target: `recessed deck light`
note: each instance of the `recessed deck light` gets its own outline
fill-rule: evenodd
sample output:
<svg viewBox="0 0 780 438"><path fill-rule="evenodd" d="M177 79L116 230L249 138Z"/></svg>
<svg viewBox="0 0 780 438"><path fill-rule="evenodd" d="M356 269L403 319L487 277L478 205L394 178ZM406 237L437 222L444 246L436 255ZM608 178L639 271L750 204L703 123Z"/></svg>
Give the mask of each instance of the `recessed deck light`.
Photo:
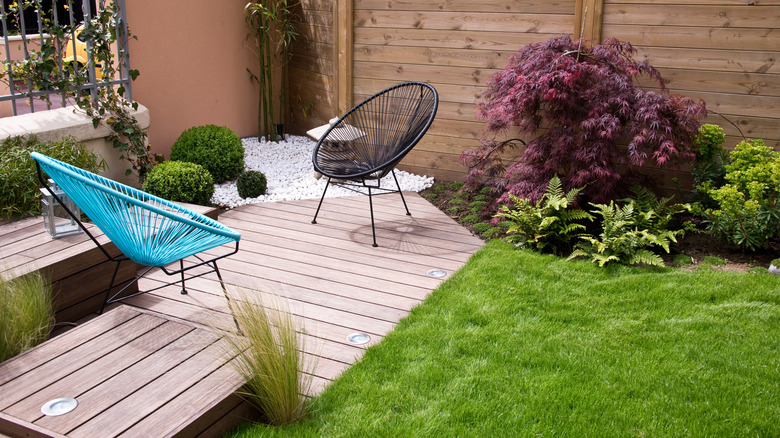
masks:
<svg viewBox="0 0 780 438"><path fill-rule="evenodd" d="M427 270L427 275L432 277L439 278L445 277L447 274L447 272L441 269L432 269L428 271Z"/></svg>
<svg viewBox="0 0 780 438"><path fill-rule="evenodd" d="M61 415L66 414L74 410L78 405L78 401L74 398L59 398L48 401L44 404L41 409L41 413L46 416L57 416Z"/></svg>
<svg viewBox="0 0 780 438"><path fill-rule="evenodd" d="M371 339L370 335L363 333L352 333L345 338L349 343L357 345L362 345L368 343Z"/></svg>

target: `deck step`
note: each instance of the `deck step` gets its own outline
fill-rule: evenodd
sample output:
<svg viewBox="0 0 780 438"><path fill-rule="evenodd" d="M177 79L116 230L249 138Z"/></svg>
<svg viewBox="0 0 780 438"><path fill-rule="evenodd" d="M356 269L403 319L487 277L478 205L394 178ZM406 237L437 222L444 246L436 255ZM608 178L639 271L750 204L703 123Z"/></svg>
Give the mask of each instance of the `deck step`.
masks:
<svg viewBox="0 0 780 438"><path fill-rule="evenodd" d="M245 419L230 413L251 411L238 409L242 402L233 395L244 382L228 362L224 341L210 330L128 306L121 305L19 356L0 364L0 436L66 436L70 437L151 436L196 435L208 430L218 433L225 432ZM44 416L40 409L47 401L63 397L74 397L79 404L72 412L59 416ZM211 427L216 424L222 425L217 432Z"/></svg>

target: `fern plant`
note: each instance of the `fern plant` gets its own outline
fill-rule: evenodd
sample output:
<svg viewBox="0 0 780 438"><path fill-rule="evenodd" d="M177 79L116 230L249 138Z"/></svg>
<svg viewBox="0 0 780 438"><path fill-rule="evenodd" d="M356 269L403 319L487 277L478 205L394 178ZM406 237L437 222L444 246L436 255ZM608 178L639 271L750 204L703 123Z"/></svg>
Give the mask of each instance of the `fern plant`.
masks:
<svg viewBox="0 0 780 438"><path fill-rule="evenodd" d="M686 212L691 212L692 208L690 204L668 204L674 197L665 197L659 198L650 190L645 187L639 186L634 186L630 188L632 196L621 201L627 203L634 203L638 214L637 227L653 230L664 230L669 228L673 220L675 215Z"/></svg>
<svg viewBox="0 0 780 438"><path fill-rule="evenodd" d="M653 196L646 193L639 200L630 198L623 208L613 202L606 204L590 204L595 208L591 212L601 217L601 232L598 236L580 235L581 240L569 257L569 260L580 257L590 257L592 261L600 266L613 262L631 265L645 264L664 267L663 259L649 248L659 247L668 253L671 242L677 242L677 237L683 234L684 230L671 230L666 228L672 213L662 208L668 202L666 198L652 202L645 196ZM667 211L666 214L659 215L655 209Z"/></svg>
<svg viewBox="0 0 780 438"><path fill-rule="evenodd" d="M571 248L571 242L581 233L587 231L585 225L577 221L593 220L593 216L584 210L572 208L578 195L584 188L574 188L565 194L560 180L556 174L549 182L545 194L534 204L527 200L510 194L509 196L514 205L510 207L504 204L496 216L502 218L511 223L507 229L507 240L519 247L530 248L542 252L548 251L556 254L560 254Z"/></svg>

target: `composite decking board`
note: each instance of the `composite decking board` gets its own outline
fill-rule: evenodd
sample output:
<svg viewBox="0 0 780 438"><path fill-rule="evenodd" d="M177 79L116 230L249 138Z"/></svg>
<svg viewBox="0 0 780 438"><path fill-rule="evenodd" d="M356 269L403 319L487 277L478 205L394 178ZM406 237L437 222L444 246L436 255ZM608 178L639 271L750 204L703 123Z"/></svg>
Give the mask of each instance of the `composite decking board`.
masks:
<svg viewBox="0 0 780 438"><path fill-rule="evenodd" d="M260 421L260 416L256 409L250 404L234 393L205 414L200 416L187 426L177 431L173 436L175 438L194 437L201 438L219 438L223 436L226 431L232 430L240 424L253 421Z"/></svg>
<svg viewBox="0 0 780 438"><path fill-rule="evenodd" d="M17 242L31 237L44 231L43 227L42 220L38 219L33 222L31 218L30 218L2 225L3 231L2 235L0 235L0 248L5 248L15 244ZM5 253L0 251L0 258L2 258ZM17 224L17 226L12 225Z"/></svg>
<svg viewBox="0 0 780 438"><path fill-rule="evenodd" d="M40 366L62 355L101 335L112 327L119 325L140 315L139 313L126 307L122 307L110 312L105 313L102 318L90 320L79 326L79 330L66 332L56 338L50 339L37 347L0 364L0 389L8 382L26 373L31 372Z"/></svg>
<svg viewBox="0 0 780 438"><path fill-rule="evenodd" d="M172 300L167 296L157 295L154 293L146 293L122 301L122 303L132 306L141 308L158 314L165 315L193 323L216 330L227 331L234 331L235 325L230 316L224 313L204 308L196 304L185 303Z"/></svg>
<svg viewBox="0 0 780 438"><path fill-rule="evenodd" d="M427 269L419 265L405 266L400 263L386 262L385 266L371 266L369 269L364 261L369 257L360 258L348 257L348 250L338 253L331 251L324 253L302 251L298 248L291 248L269 245L262 242L262 236L252 231L246 231L242 233L242 238L245 242L245 248L233 257L238 259L267 258L275 260L294 262L302 262L314 267L335 271L340 271L386 281L431 289L436 287L441 283L440 279L433 278L426 275ZM256 245L246 245L245 235L253 236L251 241ZM405 271L393 267L412 268ZM400 276L401 271L407 275Z"/></svg>
<svg viewBox="0 0 780 438"><path fill-rule="evenodd" d="M107 261L106 257L95 245L91 240L82 240L87 239L86 235L70 236L60 239L52 239L47 236L43 239L37 236L34 240L38 241L36 245L30 248L22 242L12 245L14 253L0 258L0 268L5 272L12 272L16 277L35 270L44 269L49 277L55 281L90 268L94 265ZM98 235L98 240L111 255L116 255L121 252L103 235Z"/></svg>
<svg viewBox="0 0 780 438"><path fill-rule="evenodd" d="M128 331L132 333L150 331L163 323L162 319L142 314L61 355L1 386L0 391L4 395L0 402L0 409L4 410L23 399L29 394L42 389L56 381L72 373L132 340L120 334L116 336L109 335Z"/></svg>
<svg viewBox="0 0 780 438"><path fill-rule="evenodd" d="M321 207L321 211L348 211L355 216L357 221L370 220L370 214L368 196L349 196L333 198L326 198ZM425 218L437 223L446 224L453 221L450 217L443 214L429 202L414 192L403 192L412 217ZM395 195L374 197L373 206L376 220L377 215L385 215L389 217L407 217L406 212L399 196ZM310 218L314 217L319 200L308 200L304 201L289 201L275 204L280 206L286 203L295 204L293 211L304 213L310 212Z"/></svg>
<svg viewBox="0 0 780 438"><path fill-rule="evenodd" d="M435 287L427 287L407 284L361 274L354 272L333 269L326 267L313 265L303 261L285 260L269 256L249 255L248 251L240 255L219 262L220 271L230 271L238 273L252 272L252 268L256 269L260 265L268 270L277 272L276 278L288 276L302 277L299 284L313 284L319 280L319 282L330 282L332 286L337 288L347 285L363 289L368 293L374 291L416 299L423 299ZM262 274L254 274L258 276Z"/></svg>
<svg viewBox="0 0 780 438"><path fill-rule="evenodd" d="M303 303L292 301L288 303L290 313L303 319L308 333L325 337L330 333L335 332L339 334L331 339L338 341L355 331L362 331L377 336L383 336L393 328L395 324L341 311L325 309ZM171 300L161 296L156 296L150 293L131 298L125 303L208 326L212 326L222 330L232 331L234 327L231 317L224 313L209 312L191 303ZM327 324L321 327L308 325L317 322ZM316 330L322 330L318 334ZM339 327L343 329L334 330Z"/></svg>
<svg viewBox="0 0 780 438"><path fill-rule="evenodd" d="M251 242L255 244L289 248L300 252L302 256L312 253L345 260L361 260L368 266L379 267L404 272L426 272L433 263L455 269L461 265L460 261L444 260L438 257L413 254L361 245L345 245L344 240L319 235L312 241L312 235L288 230L282 235L279 227L275 227L265 223L257 222L258 218L249 213L237 212L224 220L226 226L229 222L233 228L242 234L242 242ZM381 251L382 257L375 257L378 250ZM236 219L240 215L242 219Z"/></svg>
<svg viewBox="0 0 780 438"><path fill-rule="evenodd" d="M31 255L39 258L46 255L63 251L66 253L79 254L82 250L77 246L87 244L95 246L86 234L79 234L53 239L45 232L41 225L41 229L24 237L24 238L7 245L0 247L0 259L4 258L11 254ZM101 244L109 241L106 237L95 228L89 227L91 231L98 232L95 236Z"/></svg>
<svg viewBox="0 0 780 438"><path fill-rule="evenodd" d="M378 245L389 248L413 253L418 246L426 247L431 252L436 254L459 253L471 251L480 246L482 241L477 242L475 237L470 235L461 237L445 231L433 230L425 219L419 219L413 216L400 216L392 220L376 220L375 225ZM277 220L279 226L292 227L305 230L310 234L326 234L334 237L346 235L348 239L357 243L372 245L372 234L370 220L366 223L356 222L354 216L338 211L322 210L316 224L311 224L311 218L305 215L286 210L278 210L274 211L269 207L258 209L257 214L267 218L273 217L287 223L286 225ZM463 228L453 222L453 232L456 227ZM440 223L436 227L443 227Z"/></svg>
<svg viewBox="0 0 780 438"><path fill-rule="evenodd" d="M414 253L402 251L380 246L376 248L361 243L357 244L349 242L347 233L338 232L331 236L319 234L308 234L295 227L291 227L275 218L259 218L250 213L240 212L235 212L233 216L224 219L223 223L236 228L240 232L247 235L246 241L242 242L242 251L245 246L263 245L262 239L269 235L283 241L289 241L289 247L300 250L302 258L311 252L318 251L323 254L328 254L334 250L340 250L342 255L346 252L354 252L352 259L367 260L367 266L374 266L378 265L393 269L401 269L405 266L410 267L409 272L416 272L420 267L429 269L433 267L454 271L464 264L468 257L461 253L445 254ZM246 220L267 220L262 224L254 225ZM429 247L423 251L433 252Z"/></svg>
<svg viewBox="0 0 780 438"><path fill-rule="evenodd" d="M0 225L5 230L9 231L9 232L36 225L37 223L41 228L43 221L42 217L29 217L23 219L7 222Z"/></svg>
<svg viewBox="0 0 780 438"><path fill-rule="evenodd" d="M50 430L65 434L102 412L144 386L157 377L166 373L177 364L189 358L216 340L218 335L190 327L191 330L179 338L140 360L132 366L122 370L99 385L78 396L79 403L77 415L71 415L44 417L37 420L36 424ZM175 324L181 329L185 325Z"/></svg>
<svg viewBox="0 0 780 438"><path fill-rule="evenodd" d="M254 277L265 278L284 285L303 285L308 288L324 291L338 290L344 288L352 288L355 292L362 291L367 294L374 291L419 300L423 300L432 289L427 289L370 278L356 274L334 271L313 267L304 263L295 263L291 262L283 263L266 260L262 260L267 272L260 274L248 274ZM239 260L225 259L219 262L220 271L229 275L250 273L259 266L255 263Z"/></svg>
<svg viewBox="0 0 780 438"><path fill-rule="evenodd" d="M381 279L428 288L435 288L442 280L427 276L427 271L431 266L400 260L377 257L377 253L384 254L391 250L377 250L373 257L366 256L358 257L348 248L330 248L325 251L315 246L301 242L292 242L268 234L264 234L258 230L241 230L243 240L245 248L240 252L244 252L282 259L295 261L299 260L309 264L329 269L350 272ZM404 273L403 277L398 275Z"/></svg>
<svg viewBox="0 0 780 438"><path fill-rule="evenodd" d="M244 384L244 380L233 368L231 364L225 364L207 377L197 382L163 406L150 414L124 432L120 437L150 437L159 436L159 432L163 430L169 435L173 435L180 431L215 407L225 398L224 394L232 394Z"/></svg>
<svg viewBox="0 0 780 438"><path fill-rule="evenodd" d="M97 290L99 294L103 295L109 284L109 278L113 274L116 264L108 261L104 261L87 269L58 280L59 284L58 291L55 296L56 308L66 308L76 304L82 301L86 298L92 298L79 293L75 293L70 289L77 285L81 288L87 287L90 290ZM117 278L134 278L137 272L137 266L133 263L121 263L117 272ZM114 289L120 287L115 284ZM104 272L105 276L98 275Z"/></svg>
<svg viewBox="0 0 780 438"><path fill-rule="evenodd" d="M42 417L40 408L45 402L67 394L78 399L85 393L149 356L182 336L194 328L165 321L151 331L146 332L124 345L108 353L50 384L4 410L7 413L27 421L34 422ZM56 430L61 433L67 433L69 430ZM79 416L83 413L80 409Z"/></svg>
<svg viewBox="0 0 780 438"><path fill-rule="evenodd" d="M345 363L353 363L356 357L361 357L365 346L356 346L347 342L346 337L358 329L336 325L328 321L309 319L302 320L302 330L305 335L307 350L313 354L322 356ZM186 306L194 304L182 301L176 305L166 305L156 306L156 312L170 312L165 315L178 319L176 313L185 313L180 310ZM224 313L209 315L209 319L219 318L221 322L220 327L228 329L234 329L233 323L229 315ZM152 295L146 299L137 297L132 299L131 304L137 305L141 304L152 307L149 301L158 298ZM366 347L379 342L383 337L374 333L371 341ZM160 297L160 303L170 304L170 300ZM218 312L224 309L211 309ZM202 292L193 290L193 294ZM197 324L201 323L197 321L190 321ZM303 319L299 314L295 316Z"/></svg>
<svg viewBox="0 0 780 438"><path fill-rule="evenodd" d="M321 240L326 242L330 239L336 239L342 242L340 246L350 248L356 245L363 245L366 249L393 251L409 257L412 262L417 258L424 259L419 263L427 263L423 256L431 256L437 259L452 260L456 262L463 262L464 254L475 252L483 242L467 243L467 237L459 241L445 240L440 238L423 236L415 231L417 219L405 218L395 224L394 229L390 230L377 228L377 236L378 248L372 247L372 238L370 226L354 225L331 218L327 218L315 225L307 223L296 223L287 218L281 217L268 210L257 211L258 219L266 221L268 226L273 226L283 230L291 230L298 239L304 237L313 245L318 245Z"/></svg>
<svg viewBox="0 0 780 438"><path fill-rule="evenodd" d="M381 223L391 225L395 222L403 219L414 218L419 219L421 223L420 229L424 233L433 233L434 236L441 226L447 226L456 222L442 213L439 209L420 197L416 194L409 194L406 200L412 214L407 216L399 200L399 208L389 204L383 199L375 199L374 206L374 215L376 224ZM359 197L345 197L339 199L339 203L323 203L320 211L320 215L324 213L347 215L352 219L348 222L358 224L370 223L370 214L367 201L365 205L359 202ZM316 203L309 201L291 202L289 206L279 203L269 204L266 208L273 208L304 216L310 223L316 211ZM466 230L461 227L462 235L472 235Z"/></svg>
<svg viewBox="0 0 780 438"><path fill-rule="evenodd" d="M34 438L69 438L64 435L54 433L46 430L34 424L15 418L0 411L0 437L19 438L17 437Z"/></svg>
<svg viewBox="0 0 780 438"><path fill-rule="evenodd" d="M150 416L155 417L155 412L173 402L178 409L184 409L190 403L194 403L193 397L197 398L205 394L208 400L207 404L215 405L218 401L235 391L242 383L236 372L223 355L225 340L220 340L215 345L197 354L188 360L176 366L163 376L140 389L67 435L75 437L85 437L100 436L102 430L120 431L128 436L140 436L132 429L143 422ZM318 358L316 374L331 379L335 378L347 365L330 361L322 358ZM154 436L168 435L168 431L156 429ZM176 424L176 420L168 418L169 428ZM226 381L230 384L226 387L220 388ZM133 412L132 416L124 414ZM156 421L155 425L162 424Z"/></svg>
<svg viewBox="0 0 780 438"><path fill-rule="evenodd" d="M322 227L323 223L311 224L312 219L304 207L291 203L289 208L284 208L276 203L266 203L241 206L224 214L228 218L238 213L249 213L256 216L256 220L242 214L241 219L251 223L263 224L267 220L276 219L274 226L296 230L314 235L321 235L325 231L339 232L339 227ZM407 223L417 223L417 227L414 231L422 230L437 232L443 229L447 232L436 235L441 240L460 243L469 242L479 245L480 239L473 235L453 220L447 217L446 222L435 221L426 217L399 215L390 220L378 220L376 224L387 223L391 227L384 228L376 227L386 232L395 228L400 224ZM349 235L357 230L362 232L361 240L366 236L371 237L370 220L366 223L357 216L350 213L348 209L338 220L334 217L329 220L335 225L341 224L345 234ZM346 211L333 206L333 210L322 210L330 214L336 215Z"/></svg>
<svg viewBox="0 0 780 438"><path fill-rule="evenodd" d="M453 219L442 213L434 206L414 193L407 197L407 202L410 207L411 216L406 214L399 202L400 209L388 204L383 198L374 199L375 222L389 223L404 218L419 218L431 224L444 225L455 223ZM351 217L350 223L370 225L370 212L368 207L367 196L365 204L359 202L360 197L337 197L338 202L324 202L319 213L328 212L332 213L345 212ZM304 200L300 201L288 201L272 203L250 204L238 208L259 207L265 209L272 209L282 212L287 212L292 215L301 216L301 221L311 223L317 208L317 200ZM463 230L464 234L469 235L468 230ZM432 226L431 231L436 231Z"/></svg>
<svg viewBox="0 0 780 438"><path fill-rule="evenodd" d="M286 272L275 273L269 270L262 270L251 274L229 271L225 271L231 275L229 293L236 293L234 289L267 292L273 295L289 298L294 298L331 307L340 302L342 298L354 309L364 303L374 306L381 306L382 315L367 314L367 316L376 316L381 319L394 318L396 314L402 316L419 303L419 299L390 294L380 291L371 291L367 293L365 289L343 284L335 284L331 287L317 287L315 283L305 276L295 276ZM187 289L194 287L206 293L211 293L220 298L216 304L224 300L223 293L219 284L214 276L205 276L187 280ZM164 275L153 271L147 278L161 283L165 282ZM145 285L141 288L151 289L157 285ZM204 304L209 307L208 302L214 302L204 297ZM369 310L373 307L361 307ZM177 298L171 295L172 300Z"/></svg>
<svg viewBox="0 0 780 438"><path fill-rule="evenodd" d="M296 301L361 315L393 323L405 316L409 309L399 309L396 305L387 305L366 299L366 292L362 291L363 299L357 299L343 296L339 290L330 291L314 289L264 280L250 275L236 272L230 274L233 287L229 287L229 294L237 294L234 289L238 288L238 293L267 293L271 302L278 297L285 301L290 300ZM227 313L229 309L219 284L215 279L197 278L187 282L188 295L176 294L174 288L166 288L164 292L152 293L162 298L185 302L202 304L206 307ZM153 276L142 281L142 287L151 289L161 285L164 280ZM395 296L386 299L392 304L403 298ZM381 293L371 292L370 295L386 295ZM405 299L416 304L420 302L409 299ZM217 291L217 294L210 294L210 291Z"/></svg>
<svg viewBox="0 0 780 438"><path fill-rule="evenodd" d="M69 432L68 436L90 438L105 435L107 430L113 431L112 435L118 435L158 409L199 381L203 379L225 364L225 360L219 353L226 343L223 339L178 364L166 373L153 380L146 385L89 420L75 429ZM163 431L159 431L158 436L166 435Z"/></svg>

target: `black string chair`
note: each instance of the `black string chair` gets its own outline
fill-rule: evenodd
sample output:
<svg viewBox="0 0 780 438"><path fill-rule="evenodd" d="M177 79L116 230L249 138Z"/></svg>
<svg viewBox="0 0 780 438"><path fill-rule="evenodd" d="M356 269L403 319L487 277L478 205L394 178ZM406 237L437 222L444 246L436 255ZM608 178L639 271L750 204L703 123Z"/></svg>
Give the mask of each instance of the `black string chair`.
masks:
<svg viewBox="0 0 780 438"><path fill-rule="evenodd" d="M331 125L319 140L313 152L313 164L315 169L328 179L312 223L315 224L329 185L334 184L363 193L364 187L368 191L374 247L378 246L376 242L372 195L399 192L407 214L411 216L394 172L395 167L419 141L427 131L435 117L438 105L438 94L430 84L419 82L407 82L393 86L374 95L357 105ZM381 179L392 173L396 188L381 187Z"/></svg>

